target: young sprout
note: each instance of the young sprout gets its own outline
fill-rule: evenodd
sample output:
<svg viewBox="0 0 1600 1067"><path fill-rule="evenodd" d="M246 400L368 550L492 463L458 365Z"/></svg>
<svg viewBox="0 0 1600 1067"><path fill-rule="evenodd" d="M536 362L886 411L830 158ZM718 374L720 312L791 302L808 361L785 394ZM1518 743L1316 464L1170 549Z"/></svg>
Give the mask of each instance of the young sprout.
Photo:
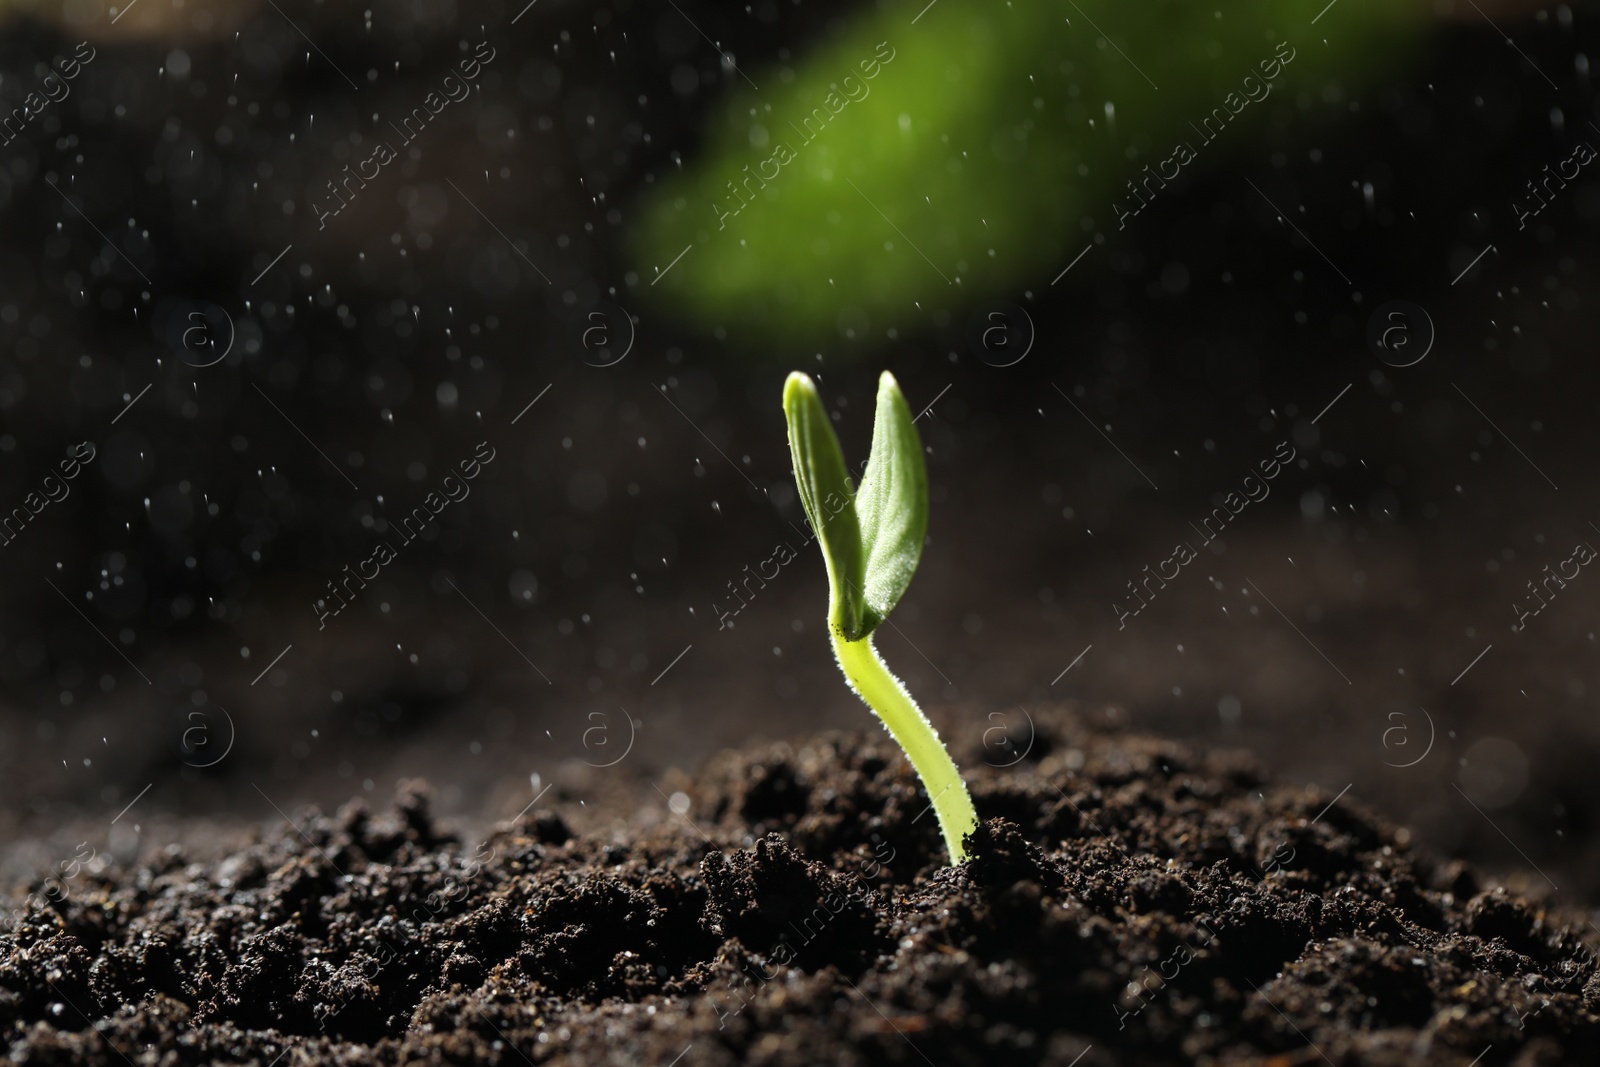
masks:
<svg viewBox="0 0 1600 1067"><path fill-rule="evenodd" d="M784 405L796 480L803 507L821 546L830 586L829 625L835 654L849 685L876 714L905 753L932 800L952 864L965 860L964 838L977 826L976 812L957 767L935 731L902 684L885 666L873 644L872 633L901 599L918 564L926 530L929 506L926 471L920 442L909 408L893 376L886 371L880 378L872 445L859 492L852 488L840 446L812 379L796 371L786 379Z"/></svg>

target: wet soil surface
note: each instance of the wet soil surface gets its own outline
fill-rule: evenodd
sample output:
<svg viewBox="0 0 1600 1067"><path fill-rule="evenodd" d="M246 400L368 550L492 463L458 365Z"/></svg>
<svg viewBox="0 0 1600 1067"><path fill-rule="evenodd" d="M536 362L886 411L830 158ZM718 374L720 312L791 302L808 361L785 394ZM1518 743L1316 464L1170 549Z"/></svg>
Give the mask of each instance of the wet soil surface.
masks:
<svg viewBox="0 0 1600 1067"><path fill-rule="evenodd" d="M8 907L0 943L0 1050L16 1063L441 1063L965 1065L988 1064L1575 1064L1600 1055L1600 979L1582 916L1508 893L1459 861L1439 861L1408 848L1408 836L1346 797L1273 786L1247 757L1128 734L1092 733L1062 715L1003 768L960 750L983 821L966 865L943 867L935 819L914 777L882 734L836 734L715 757L692 785L609 833L576 832L594 813L564 811L560 789L482 839L450 834L431 816L426 786L411 783L379 814L355 802L333 815L301 810L211 862L193 862L174 845L127 869L89 860Z"/></svg>

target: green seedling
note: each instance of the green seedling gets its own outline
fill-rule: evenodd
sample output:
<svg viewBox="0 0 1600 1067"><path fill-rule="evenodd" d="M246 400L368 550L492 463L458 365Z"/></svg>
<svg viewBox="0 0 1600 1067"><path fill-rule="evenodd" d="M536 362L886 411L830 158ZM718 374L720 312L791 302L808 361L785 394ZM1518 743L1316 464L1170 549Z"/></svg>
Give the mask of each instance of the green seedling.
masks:
<svg viewBox="0 0 1600 1067"><path fill-rule="evenodd" d="M853 489L838 440L813 381L798 371L787 378L783 399L797 488L826 563L830 592L828 623L836 657L849 685L873 711L905 753L932 800L952 864L965 860L964 838L978 825L975 809L957 767L933 727L902 684L885 666L871 640L875 628L886 620L906 590L918 564L926 532L929 508L927 477L921 444L909 408L893 376L886 371L880 378L872 444L859 491Z"/></svg>

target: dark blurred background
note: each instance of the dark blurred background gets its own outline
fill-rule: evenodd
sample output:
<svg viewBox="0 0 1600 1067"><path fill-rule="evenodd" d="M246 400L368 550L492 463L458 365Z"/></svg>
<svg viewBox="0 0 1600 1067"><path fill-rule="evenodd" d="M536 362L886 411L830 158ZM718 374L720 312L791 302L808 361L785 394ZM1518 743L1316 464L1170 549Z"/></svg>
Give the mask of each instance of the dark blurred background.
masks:
<svg viewBox="0 0 1600 1067"><path fill-rule="evenodd" d="M836 673L823 631L826 580L813 550L764 583L744 584L782 540L801 547L778 392L795 366L819 376L849 452L865 457L875 375L892 368L918 412L935 490L930 539L918 577L879 645L969 763L1000 723L1020 739L1034 710L1069 703L1089 721L1255 751L1275 776L1383 810L1435 852L1473 857L1529 892L1599 898L1595 627L1600 580L1570 561L1577 543L1597 544L1594 259L1600 188L1574 146L1600 144L1588 56L1600 49L1600 17L1586 6L1423 5L1407 48L1350 80L1326 73L1274 97L1120 231L1110 211L1068 234L1037 228L1068 251L1022 284L930 282L887 319L843 315L814 329L709 315L640 244L657 186L704 165L748 72L768 90L875 18L906 22L896 62L917 63L913 6L764 2L742 7L575 3L203 4L141 0L124 12L74 1L6 7L0 45L0 106L15 116L0 163L0 513L28 512L0 553L0 826L8 882L31 878L86 839L112 857L178 842L197 848L307 803L386 802L400 777L427 777L442 811L466 825L512 815L537 797L581 824L655 806L715 748L828 727L876 728ZM1295 456L1209 547L1192 528L1284 448ZM444 105L409 146L387 132L472 57L481 65L468 98ZM314 208L387 137L400 152L320 225ZM1135 616L1129 588L1186 538L1202 551ZM336 616L316 605L385 539L398 550ZM438 517L412 542L396 527L433 493ZM439 506L462 462L486 456L464 499ZM84 41L69 93L28 115ZM1110 33L1080 41L1091 61L1119 64ZM60 465L84 441L94 456L66 483ZM863 207L844 228L896 223Z"/></svg>

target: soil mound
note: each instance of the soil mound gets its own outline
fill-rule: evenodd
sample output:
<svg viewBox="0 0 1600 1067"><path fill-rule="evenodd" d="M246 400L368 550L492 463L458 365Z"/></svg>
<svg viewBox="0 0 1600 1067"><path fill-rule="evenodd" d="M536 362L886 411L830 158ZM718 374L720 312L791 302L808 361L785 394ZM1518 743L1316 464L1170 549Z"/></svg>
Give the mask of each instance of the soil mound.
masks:
<svg viewBox="0 0 1600 1067"><path fill-rule="evenodd" d="M834 735L718 756L666 819L637 818L627 843L587 839L550 810L532 813L475 844L453 838L430 816L424 787L406 784L390 811L301 812L215 863L192 863L170 848L135 868L77 872L63 894L42 893L11 916L0 939L0 1045L15 1063L487 1063L1052 1065L1169 1064L1572 1064L1600 1059L1600 977L1579 929L1456 862L1436 862L1404 846L1405 836L1348 800L1269 786L1246 760L1147 738L1058 728L1004 769L967 759L982 824L962 868L941 867L936 821L911 772L882 735Z"/></svg>

